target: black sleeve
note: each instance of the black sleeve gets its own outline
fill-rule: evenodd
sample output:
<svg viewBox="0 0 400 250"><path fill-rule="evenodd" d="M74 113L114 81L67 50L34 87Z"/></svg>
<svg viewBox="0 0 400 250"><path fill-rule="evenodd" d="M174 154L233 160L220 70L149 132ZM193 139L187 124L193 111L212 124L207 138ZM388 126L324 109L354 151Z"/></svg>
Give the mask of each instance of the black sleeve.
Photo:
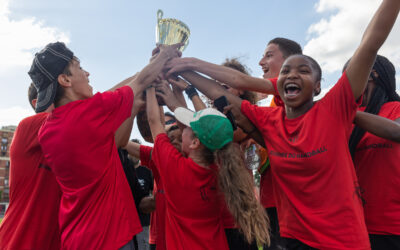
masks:
<svg viewBox="0 0 400 250"><path fill-rule="evenodd" d="M126 150L120 149L118 151L124 171L126 176L133 196L137 210L138 210L140 201L146 196L147 196L143 189L141 187L138 181L138 180L134 166L133 162L128 158L128 153Z"/></svg>

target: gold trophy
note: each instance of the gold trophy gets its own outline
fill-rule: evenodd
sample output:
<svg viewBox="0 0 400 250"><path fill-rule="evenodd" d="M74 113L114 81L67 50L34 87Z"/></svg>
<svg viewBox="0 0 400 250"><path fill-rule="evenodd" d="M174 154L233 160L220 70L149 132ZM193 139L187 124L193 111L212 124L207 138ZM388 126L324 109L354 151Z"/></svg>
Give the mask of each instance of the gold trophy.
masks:
<svg viewBox="0 0 400 250"><path fill-rule="evenodd" d="M163 11L158 9L157 14L156 37L156 43L161 44L165 44L170 45L180 43L184 45L180 47L180 51L183 51L187 46L189 42L190 31L187 25L179 20L170 18L163 18ZM140 133L145 141L153 143L153 141L149 125L148 123L146 111L140 111L137 115L137 125ZM159 99L158 101L159 105L165 105Z"/></svg>
<svg viewBox="0 0 400 250"><path fill-rule="evenodd" d="M158 9L157 14L156 37L156 43L170 45L178 43L182 43L184 44L180 49L181 52L186 48L189 42L190 30L187 25L179 20L171 18L163 18L163 11Z"/></svg>

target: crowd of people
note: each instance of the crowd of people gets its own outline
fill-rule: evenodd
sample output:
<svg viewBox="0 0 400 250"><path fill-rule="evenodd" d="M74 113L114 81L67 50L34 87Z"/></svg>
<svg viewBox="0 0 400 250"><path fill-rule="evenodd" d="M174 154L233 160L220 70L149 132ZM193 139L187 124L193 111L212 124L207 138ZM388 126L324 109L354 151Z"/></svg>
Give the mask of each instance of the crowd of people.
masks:
<svg viewBox="0 0 400 250"><path fill-rule="evenodd" d="M294 41L279 36L269 42L259 63L264 73L263 78L252 77L237 59L227 59L221 66L195 58L181 58L180 45L157 45L147 66L105 92L94 94L89 82L89 73L83 69L77 56L61 42L51 43L35 55L29 74L32 80L28 93L29 101L37 114L22 120L16 130L10 150L10 204L0 228L0 249L178 249L235 249L400 249L400 165L397 158L400 154L400 97L396 92L395 67L387 58L377 54L397 19L400 8L399 0L383 0L369 24L357 49L343 67L342 77L320 101L313 100L321 91L322 69L312 57L302 54L301 46ZM153 147L142 145L136 140L129 141L135 116L146 121ZM256 106L256 99L264 95L274 95L273 101L269 107ZM253 169L261 174L259 194L255 189ZM210 99L212 107L203 102L198 90ZM186 100L193 102L194 111L189 109ZM163 105L173 112L164 114Z"/></svg>

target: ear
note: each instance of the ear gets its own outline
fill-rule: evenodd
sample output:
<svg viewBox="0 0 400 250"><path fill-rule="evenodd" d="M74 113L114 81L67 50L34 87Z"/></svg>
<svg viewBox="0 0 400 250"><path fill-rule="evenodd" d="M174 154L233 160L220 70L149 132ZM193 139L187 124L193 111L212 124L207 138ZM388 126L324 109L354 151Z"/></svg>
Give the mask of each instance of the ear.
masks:
<svg viewBox="0 0 400 250"><path fill-rule="evenodd" d="M314 91L314 96L318 96L320 94L321 90L321 88L320 81L319 81L315 84Z"/></svg>
<svg viewBox="0 0 400 250"><path fill-rule="evenodd" d="M201 145L201 144L200 140L196 137L197 138L194 138L189 146L190 149L195 150L193 149L198 149Z"/></svg>
<svg viewBox="0 0 400 250"><path fill-rule="evenodd" d="M33 99L31 102L32 106L35 107L36 107L37 99Z"/></svg>
<svg viewBox="0 0 400 250"><path fill-rule="evenodd" d="M63 87L70 87L71 85L71 81L68 75L64 74L60 74L57 79L59 84Z"/></svg>

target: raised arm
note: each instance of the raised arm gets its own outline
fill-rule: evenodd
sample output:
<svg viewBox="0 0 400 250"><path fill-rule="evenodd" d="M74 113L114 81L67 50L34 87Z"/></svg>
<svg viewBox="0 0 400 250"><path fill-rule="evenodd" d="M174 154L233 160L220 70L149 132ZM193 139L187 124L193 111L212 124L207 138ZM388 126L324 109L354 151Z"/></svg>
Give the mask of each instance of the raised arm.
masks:
<svg viewBox="0 0 400 250"><path fill-rule="evenodd" d="M179 56L182 54L177 50L182 44L177 44L173 45L166 45L158 46L160 52L156 51L152 58L149 64L145 67L134 77L130 81L126 84L131 87L135 95L137 95L141 93L157 79L164 68L166 62L171 59Z"/></svg>
<svg viewBox="0 0 400 250"><path fill-rule="evenodd" d="M134 80L134 79L137 75L137 72L136 74L132 76L127 78L128 79L125 79L111 88L112 89L106 90L109 91L113 91L121 87L126 85Z"/></svg>
<svg viewBox="0 0 400 250"><path fill-rule="evenodd" d="M242 99L232 94L217 82L214 80L206 78L193 71L187 71L179 74L209 98L213 100L214 100L221 96L226 96L230 104L234 105L240 108L242 100Z"/></svg>
<svg viewBox="0 0 400 250"><path fill-rule="evenodd" d="M242 99L232 94L214 80L208 79L194 72L184 72L180 74L200 91L208 97L213 100L214 100L221 96L225 96L232 107L230 107L237 123L243 130L247 134L255 140L261 145L265 147L265 143L261 134L256 127L252 124L250 120L241 113L241 107Z"/></svg>
<svg viewBox="0 0 400 250"><path fill-rule="evenodd" d="M400 118L393 121L389 119L376 115L361 111L357 111L354 121L355 124L359 127L370 133L382 138L394 141L395 142L400 143Z"/></svg>
<svg viewBox="0 0 400 250"><path fill-rule="evenodd" d="M130 141L125 145L124 149L127 150L128 154L133 156L138 159L140 159L140 144L135 142Z"/></svg>
<svg viewBox="0 0 400 250"><path fill-rule="evenodd" d="M130 117L123 122L117 130L115 134L115 141L117 148L122 147L126 145L128 143L131 133L132 130L134 117L136 116L140 109L142 109L145 103L144 104L143 96L143 92L137 95L136 95L134 100L131 117Z"/></svg>
<svg viewBox="0 0 400 250"><path fill-rule="evenodd" d="M188 96L188 98L192 101L195 111L198 111L206 108L206 106L199 96L195 88L191 85L181 78L175 79L171 78L167 80L171 83L172 87L173 85L174 94L176 95L175 91L176 92L181 93L181 95L184 90Z"/></svg>
<svg viewBox="0 0 400 250"><path fill-rule="evenodd" d="M351 85L352 91L356 100L360 97L364 91L372 67L378 51L388 36L397 18L400 7L400 0L383 0L379 8L376 12L365 31L361 42L350 61L346 71L347 76Z"/></svg>
<svg viewBox="0 0 400 250"><path fill-rule="evenodd" d="M147 116L150 128L152 134L153 140L154 142L158 134L165 133L165 129L163 123L161 122L161 118L159 106L156 98L155 89L156 88L152 87L146 90L146 106Z"/></svg>
<svg viewBox="0 0 400 250"><path fill-rule="evenodd" d="M238 71L231 68L211 63L195 58L175 58L167 63L166 67L171 68L167 73L167 78L173 74L178 73L185 71L196 71L206 75L218 81L226 84L236 89L253 91L260 92L268 94L277 94L273 86L271 81L261 78L255 78Z"/></svg>

